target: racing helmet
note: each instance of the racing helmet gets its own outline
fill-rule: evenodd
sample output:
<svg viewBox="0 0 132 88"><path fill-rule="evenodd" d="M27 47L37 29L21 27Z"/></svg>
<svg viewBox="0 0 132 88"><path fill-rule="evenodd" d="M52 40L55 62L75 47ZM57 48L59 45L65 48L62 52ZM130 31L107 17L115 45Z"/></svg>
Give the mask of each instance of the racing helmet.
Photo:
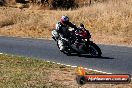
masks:
<svg viewBox="0 0 132 88"><path fill-rule="evenodd" d="M67 16L62 16L61 19L61 23L63 24L67 24L69 21L69 17Z"/></svg>

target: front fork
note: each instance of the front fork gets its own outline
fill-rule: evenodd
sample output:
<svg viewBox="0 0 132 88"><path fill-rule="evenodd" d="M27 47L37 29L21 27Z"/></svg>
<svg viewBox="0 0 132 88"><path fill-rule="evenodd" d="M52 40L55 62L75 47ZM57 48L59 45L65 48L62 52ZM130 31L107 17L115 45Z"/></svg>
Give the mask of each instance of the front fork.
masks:
<svg viewBox="0 0 132 88"><path fill-rule="evenodd" d="M84 50L89 53L90 49L90 45L94 42L87 40L89 41L85 41L86 48L85 46Z"/></svg>

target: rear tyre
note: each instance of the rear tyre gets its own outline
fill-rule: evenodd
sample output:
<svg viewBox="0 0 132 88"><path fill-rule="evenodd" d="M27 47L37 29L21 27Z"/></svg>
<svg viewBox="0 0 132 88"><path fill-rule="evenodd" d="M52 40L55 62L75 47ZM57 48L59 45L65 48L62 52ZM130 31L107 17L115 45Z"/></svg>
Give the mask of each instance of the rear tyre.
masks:
<svg viewBox="0 0 132 88"><path fill-rule="evenodd" d="M100 48L94 43L91 43L89 49L90 47L89 52L91 55L92 56L97 57L101 57L102 53Z"/></svg>

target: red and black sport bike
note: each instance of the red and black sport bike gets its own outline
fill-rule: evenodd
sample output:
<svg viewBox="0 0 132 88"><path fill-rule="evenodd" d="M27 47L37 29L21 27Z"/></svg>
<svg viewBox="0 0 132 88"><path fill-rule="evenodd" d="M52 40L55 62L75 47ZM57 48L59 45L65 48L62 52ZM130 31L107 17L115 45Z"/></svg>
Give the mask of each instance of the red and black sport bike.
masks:
<svg viewBox="0 0 132 88"><path fill-rule="evenodd" d="M91 35L88 30L86 30L83 24L80 24L80 28L79 26L78 29L69 29L69 30L71 34L70 39L68 40L62 37L60 36L62 35L58 35L60 34L56 32L58 31L54 30L52 32L52 37L57 43L58 48L60 49L61 47L62 45L64 49L65 47L64 51L61 51L65 54L70 55L73 53L82 54L90 54L92 56L97 57L101 57L102 53L100 48L92 41L89 39L91 39Z"/></svg>

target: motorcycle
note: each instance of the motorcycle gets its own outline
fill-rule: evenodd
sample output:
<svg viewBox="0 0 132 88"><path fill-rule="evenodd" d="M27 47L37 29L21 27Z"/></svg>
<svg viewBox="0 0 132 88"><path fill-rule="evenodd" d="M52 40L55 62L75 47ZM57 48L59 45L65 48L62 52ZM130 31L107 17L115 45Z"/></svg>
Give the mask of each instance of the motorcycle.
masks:
<svg viewBox="0 0 132 88"><path fill-rule="evenodd" d="M56 30L55 28L52 32L52 37L57 43L58 48L63 51L60 51L64 53L64 54L71 55L73 53L77 53L78 55L83 54L90 54L92 56L97 57L101 57L102 53L100 48L92 41L89 39L91 39L91 35L88 30L86 30L83 24L80 24L80 28L79 26L77 30L73 29L69 29L69 30L71 34L70 38L69 40L62 37Z"/></svg>

